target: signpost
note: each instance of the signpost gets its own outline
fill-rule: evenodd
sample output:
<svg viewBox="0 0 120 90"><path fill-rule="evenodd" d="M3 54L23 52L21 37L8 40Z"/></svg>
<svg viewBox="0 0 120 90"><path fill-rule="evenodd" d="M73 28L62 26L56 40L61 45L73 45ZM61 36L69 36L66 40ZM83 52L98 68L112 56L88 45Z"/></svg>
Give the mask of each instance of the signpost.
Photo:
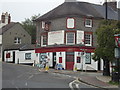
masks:
<svg viewBox="0 0 120 90"><path fill-rule="evenodd" d="M115 58L117 59L117 63L118 73L118 81L120 85L120 59L119 61L120 57L120 34L116 34L114 35L115 39L115 45L116 43L115 53Z"/></svg>

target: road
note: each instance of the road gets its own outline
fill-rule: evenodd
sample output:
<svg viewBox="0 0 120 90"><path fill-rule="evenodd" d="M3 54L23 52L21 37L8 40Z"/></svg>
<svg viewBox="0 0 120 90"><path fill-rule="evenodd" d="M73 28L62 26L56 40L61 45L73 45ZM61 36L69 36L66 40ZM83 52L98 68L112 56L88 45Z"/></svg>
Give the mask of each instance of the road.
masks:
<svg viewBox="0 0 120 90"><path fill-rule="evenodd" d="M72 88L78 88L77 90L81 88L94 88L90 86L89 86L79 82L79 83L75 80L76 79L70 76L65 75L61 75L53 73L49 73L41 72L37 68L30 66L22 65L10 64L6 63L2 63L2 88L16 88L16 90L19 90L19 88L26 88L30 90L33 88L65 88L70 89L70 88L74 90L76 90Z"/></svg>

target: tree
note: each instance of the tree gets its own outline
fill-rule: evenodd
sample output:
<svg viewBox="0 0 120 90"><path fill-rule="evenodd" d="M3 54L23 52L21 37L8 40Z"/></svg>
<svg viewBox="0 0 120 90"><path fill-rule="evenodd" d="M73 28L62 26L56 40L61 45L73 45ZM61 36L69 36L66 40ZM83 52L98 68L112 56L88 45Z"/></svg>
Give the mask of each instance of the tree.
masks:
<svg viewBox="0 0 120 90"><path fill-rule="evenodd" d="M104 65L103 70L103 75L108 76L110 76L110 67L109 62L115 59L114 57L114 53L115 43L114 35L116 31L117 25L116 26L116 21L112 21L108 20L109 21L102 21L99 26L100 27L96 30L97 40L97 46L95 50L95 53L93 57L94 60L99 60L103 59L103 65L104 63L103 67Z"/></svg>
<svg viewBox="0 0 120 90"><path fill-rule="evenodd" d="M22 22L22 25L25 30L31 35L31 39L32 41L31 40L32 44L35 44L36 42L36 26L34 22L33 24L33 20L34 20L40 16L40 14L37 15L31 16L31 18L26 18L25 21Z"/></svg>

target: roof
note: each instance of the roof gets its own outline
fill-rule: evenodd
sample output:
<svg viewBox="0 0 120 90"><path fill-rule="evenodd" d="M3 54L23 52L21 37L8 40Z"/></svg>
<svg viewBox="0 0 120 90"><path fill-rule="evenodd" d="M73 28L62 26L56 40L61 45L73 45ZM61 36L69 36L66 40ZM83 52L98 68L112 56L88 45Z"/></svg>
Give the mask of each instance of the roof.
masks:
<svg viewBox="0 0 120 90"><path fill-rule="evenodd" d="M75 1L77 2L65 2L54 9L50 11L42 16L36 19L35 21L39 21L51 19L55 18L64 17L69 15L70 16L90 16L96 18L105 18L105 6L101 5L93 4L85 2L81 2ZM116 12L112 9L109 7L108 8L108 19L115 19L116 21L117 17L117 12Z"/></svg>
<svg viewBox="0 0 120 90"><path fill-rule="evenodd" d="M1 28L0 29L0 36L2 34L14 26L14 25L19 24L18 22L14 23L16 22L12 22L6 25Z"/></svg>
<svg viewBox="0 0 120 90"><path fill-rule="evenodd" d="M26 44L17 44L19 45L14 45L8 46L6 50L34 50L35 46L36 45Z"/></svg>

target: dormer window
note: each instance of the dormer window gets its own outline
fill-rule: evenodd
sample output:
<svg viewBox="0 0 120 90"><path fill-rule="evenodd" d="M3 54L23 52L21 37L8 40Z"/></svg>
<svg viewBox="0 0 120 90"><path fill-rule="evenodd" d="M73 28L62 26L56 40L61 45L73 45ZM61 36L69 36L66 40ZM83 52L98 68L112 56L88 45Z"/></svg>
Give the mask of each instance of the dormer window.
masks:
<svg viewBox="0 0 120 90"><path fill-rule="evenodd" d="M75 28L75 19L73 18L67 18L67 28L69 29L71 29Z"/></svg>
<svg viewBox="0 0 120 90"><path fill-rule="evenodd" d="M92 27L92 19L85 19L85 27Z"/></svg>

